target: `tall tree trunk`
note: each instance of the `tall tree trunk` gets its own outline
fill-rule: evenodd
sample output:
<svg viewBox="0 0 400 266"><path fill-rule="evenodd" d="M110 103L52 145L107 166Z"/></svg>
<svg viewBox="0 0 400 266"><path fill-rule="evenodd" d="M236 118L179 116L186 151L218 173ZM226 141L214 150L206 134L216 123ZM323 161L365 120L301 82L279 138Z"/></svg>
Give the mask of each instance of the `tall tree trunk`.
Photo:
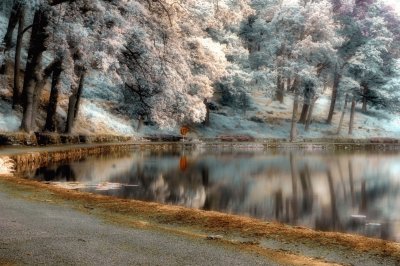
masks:
<svg viewBox="0 0 400 266"><path fill-rule="evenodd" d="M312 120L312 116L313 114L314 108L317 98L314 98L311 102L311 103L308 113L305 125L305 131L308 131Z"/></svg>
<svg viewBox="0 0 400 266"><path fill-rule="evenodd" d="M333 84L332 89L331 101L330 108L327 120L327 122L329 125L332 121L336 103L337 97L338 88L341 77L340 73L339 75L339 70L337 65L335 71L334 76L334 80Z"/></svg>
<svg viewBox="0 0 400 266"><path fill-rule="evenodd" d="M74 112L74 121L78 116L79 111L80 107L80 104L82 96L83 90L83 86L85 79L86 72L87 71L83 70L82 71L80 78L78 89L76 95L76 104Z"/></svg>
<svg viewBox="0 0 400 266"><path fill-rule="evenodd" d="M51 90L48 107L47 108L47 114L46 121L44 129L44 131L53 132L57 131L56 130L56 111L58 103L58 97L60 89L61 84L60 79L61 74L63 70L62 67L62 57L55 62L52 78Z"/></svg>
<svg viewBox="0 0 400 266"><path fill-rule="evenodd" d="M35 86L36 82L40 79L40 74L42 55L46 49L45 42L48 36L46 29L48 23L48 19L46 10L42 9L38 9L35 13L34 18L31 37L28 53L27 63L25 71L23 91L22 93L23 99L23 116L21 124L21 129L27 132L31 132L32 128L31 121L32 123L33 107L33 97L35 93Z"/></svg>
<svg viewBox="0 0 400 266"><path fill-rule="evenodd" d="M33 98L31 122L31 126L32 130L35 130L36 126L36 118L38 111L38 109L40 102L42 91L46 84L48 79L51 75L53 71L57 61L57 59L51 63L43 72L43 73L37 81L35 86Z"/></svg>
<svg viewBox="0 0 400 266"><path fill-rule="evenodd" d="M342 126L343 122L347 108L348 102L348 97L349 97L347 93L345 97L345 102L343 108L341 116L338 127L336 134L338 134L339 136Z"/></svg>
<svg viewBox="0 0 400 266"><path fill-rule="evenodd" d="M15 109L16 105L19 104L21 91L20 90L20 71L21 53L22 47L23 33L25 21L25 8L23 7L20 14L18 24L19 24L18 29L18 33L16 47L15 55L14 70L14 74L13 95L13 99L12 108Z"/></svg>
<svg viewBox="0 0 400 266"><path fill-rule="evenodd" d="M283 103L284 97L284 82L282 77L280 73L277 76L277 85L276 96L276 100L277 100L281 103Z"/></svg>
<svg viewBox="0 0 400 266"><path fill-rule="evenodd" d="M368 84L364 82L362 85L363 89L363 93L362 106L362 112L365 113L367 112L367 106L368 90Z"/></svg>
<svg viewBox="0 0 400 266"><path fill-rule="evenodd" d="M306 99L303 104L303 105L300 118L298 122L299 123L303 124L307 121L306 120L308 113L310 105L307 102L306 104Z"/></svg>
<svg viewBox="0 0 400 266"><path fill-rule="evenodd" d="M296 88L297 89L299 82L299 78L296 76L294 79L293 83L291 85L290 91L293 92L295 92Z"/></svg>
<svg viewBox="0 0 400 266"><path fill-rule="evenodd" d="M205 124L208 128L210 125L210 109L208 105L206 107L206 113Z"/></svg>
<svg viewBox="0 0 400 266"><path fill-rule="evenodd" d="M144 119L142 115L139 115L138 118L138 122L136 130L138 132L140 132L142 128L144 123Z"/></svg>
<svg viewBox="0 0 400 266"><path fill-rule="evenodd" d="M351 135L353 134L354 120L355 113L355 109L356 103L355 96L353 96L351 108L350 121L349 126L349 130L348 134Z"/></svg>
<svg viewBox="0 0 400 266"><path fill-rule="evenodd" d="M22 5L21 1L16 1L14 4L10 15L6 33L5 36L3 40L4 44L4 51L3 51L6 55L6 59L3 66L2 67L2 72L7 75L10 74L10 67L12 64L11 59L9 53L12 47L12 41L14 30L17 24L18 24L19 18L20 17L23 4Z"/></svg>
<svg viewBox="0 0 400 266"><path fill-rule="evenodd" d="M85 71L83 70L82 69L79 80L79 85L75 93L69 97L69 101L67 119L65 131L65 133L71 134L76 119L79 111L80 101L83 89L83 85L85 77Z"/></svg>
<svg viewBox="0 0 400 266"><path fill-rule="evenodd" d="M6 33L3 41L5 45L5 50L10 50L12 47L12 41L13 33L15 28L18 23L20 14L22 7L22 3L19 1L15 1L15 2L12 8L9 19Z"/></svg>
<svg viewBox="0 0 400 266"><path fill-rule="evenodd" d="M210 126L210 110L208 100L205 98L203 102L204 102L206 110L206 116L204 121L204 125L207 127Z"/></svg>
<svg viewBox="0 0 400 266"><path fill-rule="evenodd" d="M290 91L291 87L291 79L289 76L286 81L286 90L289 91Z"/></svg>
<svg viewBox="0 0 400 266"><path fill-rule="evenodd" d="M65 133L69 134L73 131L72 130L74 119L74 110L76 103L76 95L74 94L69 97L69 100L67 117L65 132Z"/></svg>
<svg viewBox="0 0 400 266"><path fill-rule="evenodd" d="M283 44L281 48L278 50L276 59L277 61L277 68L276 87L275 98L281 103L283 103L284 97L284 80L282 74L281 68L282 68L284 64L282 55L283 55L285 49L285 45Z"/></svg>
<svg viewBox="0 0 400 266"><path fill-rule="evenodd" d="M42 91L43 87L46 85L47 77L39 77L35 85L33 96L32 105L32 110L30 126L31 130L34 131L36 130L36 120L38 109L40 102L40 98Z"/></svg>
<svg viewBox="0 0 400 266"><path fill-rule="evenodd" d="M295 141L297 136L297 131L296 124L297 118L298 100L299 97L298 92L296 87L295 92L295 94L293 104L292 120L291 123L290 140L291 142Z"/></svg>

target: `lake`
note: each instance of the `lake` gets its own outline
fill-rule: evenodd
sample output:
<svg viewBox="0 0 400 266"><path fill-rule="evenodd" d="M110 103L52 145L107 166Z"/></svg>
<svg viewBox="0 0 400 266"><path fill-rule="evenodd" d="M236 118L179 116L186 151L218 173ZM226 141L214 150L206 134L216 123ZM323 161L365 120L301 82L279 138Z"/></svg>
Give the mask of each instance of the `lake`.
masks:
<svg viewBox="0 0 400 266"><path fill-rule="evenodd" d="M325 151L285 150L266 150L257 146L231 147L215 147L188 149L183 148L170 151L147 149L135 149L122 155L103 156L65 163L54 164L37 169L27 174L27 178L35 179L61 187L118 197L176 205L255 217L260 219L307 227L319 230L348 232L400 242L400 154L380 152L336 153Z"/></svg>

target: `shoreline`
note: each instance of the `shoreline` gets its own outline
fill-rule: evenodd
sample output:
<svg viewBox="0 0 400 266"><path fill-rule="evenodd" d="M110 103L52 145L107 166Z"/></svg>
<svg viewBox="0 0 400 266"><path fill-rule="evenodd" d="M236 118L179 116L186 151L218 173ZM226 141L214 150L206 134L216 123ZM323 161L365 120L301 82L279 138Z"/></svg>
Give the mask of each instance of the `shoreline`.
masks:
<svg viewBox="0 0 400 266"><path fill-rule="evenodd" d="M289 250L283 250L285 254L295 254L310 258L309 254L302 254L289 249L299 245L306 249L321 249L340 254L344 252L358 256L372 257L378 261L383 260L389 260L400 264L400 243L337 232L324 232L302 227L286 225L280 223L263 221L254 218L210 211L206 211L177 206L134 200L120 199L107 196L58 188L54 186L36 181L8 175L9 176L0 176L0 184L20 197L27 197L37 201L71 205L78 210L99 216L110 222L130 227L136 227L155 230L169 231L173 233L209 239L237 246L259 254L274 251L283 251L279 249L274 250L273 246L268 247L262 244L267 242L282 243L288 246ZM315 259L324 261L344 263L344 261L334 261L328 260L323 257Z"/></svg>
<svg viewBox="0 0 400 266"><path fill-rule="evenodd" d="M178 234L191 235L198 237L217 236L215 240L234 245L238 245L242 248L261 254L275 249L276 243L282 249L302 255L302 249L309 251L304 257L310 257L310 250L332 250L338 254L342 254L340 250L344 249L356 256L371 256L379 261L384 258L395 262L395 265L400 264L400 243L393 242L344 233L316 231L308 228L286 225L275 222L268 222L248 217L221 213L213 211L204 211L182 207L142 201L121 199L60 188L33 180L27 180L22 177L24 172L51 163L72 160L78 160L91 156L102 156L106 154L115 154L122 155L136 149L154 149L158 151L181 150L182 146L190 148L199 143L143 142L121 143L88 144L36 147L8 147L0 151L0 157L5 156L15 161L17 173L13 176L0 176L0 185L11 188L17 194L24 197L25 192L36 194L35 199L72 205L82 211L98 215L109 221L127 226L171 231ZM210 147L232 147L236 145L243 146L259 144L266 149L265 143L215 143L211 142L204 144ZM285 150L288 146L280 144L275 148ZM297 245L301 245L300 249L296 250ZM286 256L289 252L282 252ZM347 261L338 261L342 264Z"/></svg>
<svg viewBox="0 0 400 266"><path fill-rule="evenodd" d="M294 144L296 145L313 143L318 144L345 144L368 145L379 144L400 146L400 138L386 137L356 138L333 135L328 137L306 138L298 137L296 141L291 142L288 138L275 138L271 137L257 138L247 135L221 135L214 137L192 137L194 136L182 137L181 135L165 134L137 136L129 135L118 135L102 134L94 135L68 134L36 132L30 134L22 132L0 132L0 147L17 146L24 146L28 147L66 145L89 144L126 143L133 143L137 142L148 143L195 143L199 142L208 143L248 143L273 144Z"/></svg>
<svg viewBox="0 0 400 266"><path fill-rule="evenodd" d="M289 152L293 151L316 152L327 153L334 152L338 153L355 152L381 152L396 153L400 151L400 143L396 144L382 143L358 143L340 142L332 143L310 142L278 142L274 141L254 142L172 142L157 142L141 141L121 142L105 143L83 144L50 145L46 146L0 146L0 158L6 157L14 161L15 165L15 171L21 173L27 171L53 163L65 162L79 160L91 157L107 155L116 155L123 156L135 150L177 151L195 149L199 147L206 149L237 149L261 151L259 150Z"/></svg>

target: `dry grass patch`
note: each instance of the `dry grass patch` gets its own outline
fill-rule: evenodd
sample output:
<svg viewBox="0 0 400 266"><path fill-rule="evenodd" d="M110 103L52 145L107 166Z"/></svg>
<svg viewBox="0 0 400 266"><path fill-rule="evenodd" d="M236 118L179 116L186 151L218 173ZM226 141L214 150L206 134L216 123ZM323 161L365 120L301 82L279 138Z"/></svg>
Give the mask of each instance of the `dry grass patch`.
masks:
<svg viewBox="0 0 400 266"><path fill-rule="evenodd" d="M0 157L0 175L9 175L13 173L14 171L15 165L13 160L12 160L8 157Z"/></svg>

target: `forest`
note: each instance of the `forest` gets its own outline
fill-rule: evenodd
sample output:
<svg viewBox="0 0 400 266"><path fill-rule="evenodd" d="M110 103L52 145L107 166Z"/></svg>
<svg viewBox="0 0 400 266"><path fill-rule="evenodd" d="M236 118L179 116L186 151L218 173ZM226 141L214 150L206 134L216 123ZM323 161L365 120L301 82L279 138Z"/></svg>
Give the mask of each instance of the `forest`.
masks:
<svg viewBox="0 0 400 266"><path fill-rule="evenodd" d="M295 140L300 129L304 134L326 124L330 134L355 134L357 113L373 116L372 110L396 117L399 112L400 92L400 16L393 7L381 0L203 0L172 1L168 0L3 0L0 5L0 76L1 82L0 105L7 106L0 109L6 123L0 130L7 131L75 133L91 126L95 134L102 127L89 119L97 112L102 114L99 123L110 124L114 133L134 134L148 127L156 131L173 130L184 125L206 136L232 115L227 125L239 117L237 127L247 127L248 123L270 125L281 119L278 135ZM326 114L319 111L322 102L328 107ZM285 107L290 109L284 117L278 114ZM269 104L276 107L265 112L264 107ZM261 126L258 131L266 130Z"/></svg>

